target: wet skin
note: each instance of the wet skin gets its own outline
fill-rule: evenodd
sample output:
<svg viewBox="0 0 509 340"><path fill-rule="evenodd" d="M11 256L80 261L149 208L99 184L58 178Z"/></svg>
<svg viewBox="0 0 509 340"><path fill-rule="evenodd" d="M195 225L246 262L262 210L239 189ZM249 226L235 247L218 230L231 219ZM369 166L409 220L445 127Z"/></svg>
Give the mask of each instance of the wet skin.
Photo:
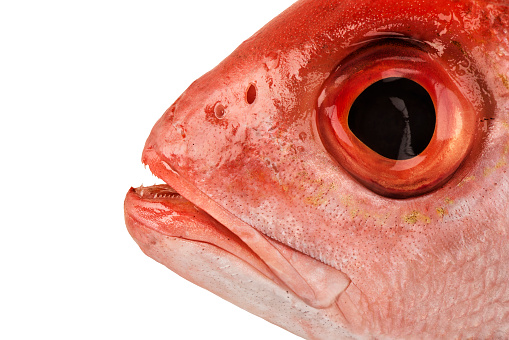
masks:
<svg viewBox="0 0 509 340"><path fill-rule="evenodd" d="M193 282L250 311L306 339L375 338L508 338L509 334L509 184L507 173L509 157L509 3L502 1L310 1L298 1L243 44L215 68L192 84L156 123L146 143L142 159L167 185L129 190L125 203L125 217L129 232L146 254ZM394 77L410 79L424 88L432 98L437 121L429 144L416 156L401 160L384 157L365 145L349 128L348 117L352 104L369 86L381 80Z"/></svg>

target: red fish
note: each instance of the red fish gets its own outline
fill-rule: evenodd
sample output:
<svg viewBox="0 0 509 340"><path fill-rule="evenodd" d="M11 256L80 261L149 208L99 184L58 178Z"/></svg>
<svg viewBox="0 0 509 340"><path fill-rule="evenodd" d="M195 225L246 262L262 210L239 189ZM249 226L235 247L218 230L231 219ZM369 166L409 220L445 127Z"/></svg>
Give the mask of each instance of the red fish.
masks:
<svg viewBox="0 0 509 340"><path fill-rule="evenodd" d="M509 1L459 0L430 1L364 0L299 0L240 46L219 65L193 83L156 123L145 145L142 160L166 185L130 189L125 200L125 219L130 234L146 254L187 279L249 311L306 339L377 338L509 338L509 17Z"/></svg>

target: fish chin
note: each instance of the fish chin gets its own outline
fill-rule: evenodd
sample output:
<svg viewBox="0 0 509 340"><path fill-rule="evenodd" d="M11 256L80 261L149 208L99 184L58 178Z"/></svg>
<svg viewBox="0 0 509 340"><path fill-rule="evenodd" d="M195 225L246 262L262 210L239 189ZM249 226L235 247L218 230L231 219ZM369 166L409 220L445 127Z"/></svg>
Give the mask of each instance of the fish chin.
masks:
<svg viewBox="0 0 509 340"><path fill-rule="evenodd" d="M324 339L340 335L345 338L352 338L355 336L344 327L347 321L343 318L344 323L337 324L338 309L335 305L325 309L312 308L276 279L268 277L273 276L261 260L234 235L188 201L173 195L165 196L164 192L171 189L167 187L130 189L126 199L126 223L129 231L145 254L166 266L182 277L210 291L228 301L300 336L307 338L317 334L317 329L322 329ZM195 211L195 220L179 233L178 223L155 226L140 220L140 216L132 212L142 205L146 208L152 204L152 213L158 210L169 219L171 214L178 215L173 207L184 206ZM324 323L334 326L329 328L323 328ZM147 196L148 191L155 196ZM203 235L209 237L205 241Z"/></svg>

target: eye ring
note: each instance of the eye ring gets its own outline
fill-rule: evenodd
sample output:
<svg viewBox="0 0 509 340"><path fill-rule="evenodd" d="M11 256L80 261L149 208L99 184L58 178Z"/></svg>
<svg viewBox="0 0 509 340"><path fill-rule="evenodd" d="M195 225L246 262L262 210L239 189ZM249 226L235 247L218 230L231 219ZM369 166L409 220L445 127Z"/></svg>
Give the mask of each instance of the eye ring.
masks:
<svg viewBox="0 0 509 340"><path fill-rule="evenodd" d="M441 64L417 45L404 41L392 41L370 46L356 52L344 60L326 82L318 104L317 122L321 138L326 148L341 166L366 187L383 196L398 198L404 198L424 194L444 184L455 172L472 149L476 136L476 120L477 114L470 102L462 95L452 78ZM354 135L348 125L348 115L353 102L367 88L380 80L393 77L409 79L423 87L429 94L434 104L436 115L436 123L433 135L427 147L418 155L410 159L398 160L386 158L369 148Z"/></svg>

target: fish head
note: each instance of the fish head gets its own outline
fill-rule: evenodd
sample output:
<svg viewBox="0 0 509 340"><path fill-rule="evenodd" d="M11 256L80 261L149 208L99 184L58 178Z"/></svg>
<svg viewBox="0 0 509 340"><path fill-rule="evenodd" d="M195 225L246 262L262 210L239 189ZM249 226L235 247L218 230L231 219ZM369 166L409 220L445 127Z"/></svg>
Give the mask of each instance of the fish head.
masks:
<svg viewBox="0 0 509 340"><path fill-rule="evenodd" d="M246 309L307 339L331 339L368 336L402 338L419 335L430 337L490 337L509 335L509 110L509 5L503 1L331 1L300 0L245 42L215 68L193 83L156 123L146 143L141 160L168 185L129 190L125 204L126 225L142 250L180 275ZM370 142L353 132L352 109L357 99L376 83L395 83L403 79L411 80L397 90L417 85L428 93L434 115L428 142L417 152L416 129L406 118L411 106L397 94L383 94L403 116L402 136L394 158L375 151L383 138ZM377 118L360 116L359 122L378 122ZM365 139L379 132L374 126Z"/></svg>

